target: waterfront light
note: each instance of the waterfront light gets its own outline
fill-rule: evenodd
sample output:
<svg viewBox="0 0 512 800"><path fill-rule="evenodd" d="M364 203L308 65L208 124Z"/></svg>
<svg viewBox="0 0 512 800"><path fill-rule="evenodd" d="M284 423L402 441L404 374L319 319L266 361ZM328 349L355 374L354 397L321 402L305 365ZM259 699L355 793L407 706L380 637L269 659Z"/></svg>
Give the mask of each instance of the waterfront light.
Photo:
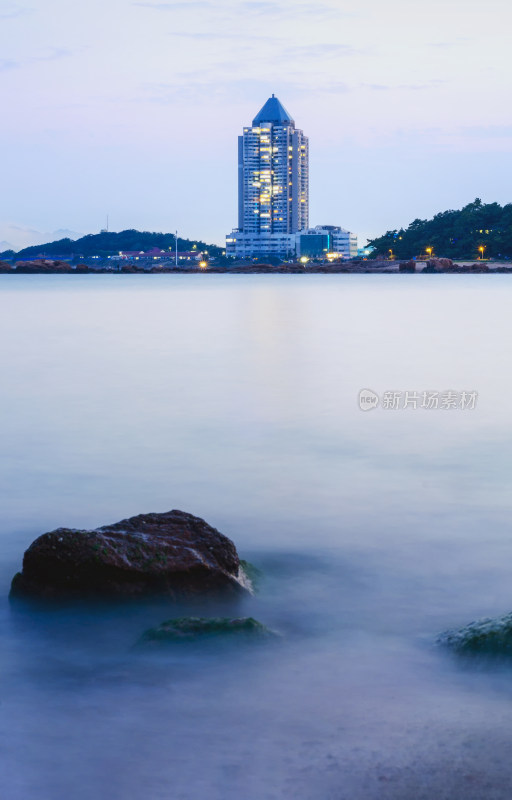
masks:
<svg viewBox="0 0 512 800"><path fill-rule="evenodd" d="M478 249L479 249L481 256L480 254L480 259L483 259L484 254L485 246L481 245Z"/></svg>
<svg viewBox="0 0 512 800"><path fill-rule="evenodd" d="M208 265L209 264L205 261L203 260L199 262L199 267L202 269L206 269Z"/></svg>

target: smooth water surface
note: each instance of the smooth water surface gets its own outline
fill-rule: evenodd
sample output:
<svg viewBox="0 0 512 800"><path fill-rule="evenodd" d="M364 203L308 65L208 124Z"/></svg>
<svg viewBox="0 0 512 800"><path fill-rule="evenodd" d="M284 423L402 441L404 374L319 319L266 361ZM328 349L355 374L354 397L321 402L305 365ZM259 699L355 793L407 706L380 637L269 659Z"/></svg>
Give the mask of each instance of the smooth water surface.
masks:
<svg viewBox="0 0 512 800"><path fill-rule="evenodd" d="M0 796L9 800L395 800L505 800L511 797L512 668L459 664L433 645L439 631L512 610L512 532L510 478L512 467L512 286L507 276L364 275L0 276L1 409L0 444L0 597L2 643L0 693ZM7 598L11 577L20 567L23 551L37 535L58 526L95 527L139 513L179 508L203 517L234 540L242 557L250 558L265 574L260 593L228 613L251 614L283 635L277 644L259 647L202 648L142 655L131 648L145 628L192 609L153 603L129 608L41 610L10 608ZM357 397L363 387L377 391L479 391L476 410L359 410Z"/></svg>

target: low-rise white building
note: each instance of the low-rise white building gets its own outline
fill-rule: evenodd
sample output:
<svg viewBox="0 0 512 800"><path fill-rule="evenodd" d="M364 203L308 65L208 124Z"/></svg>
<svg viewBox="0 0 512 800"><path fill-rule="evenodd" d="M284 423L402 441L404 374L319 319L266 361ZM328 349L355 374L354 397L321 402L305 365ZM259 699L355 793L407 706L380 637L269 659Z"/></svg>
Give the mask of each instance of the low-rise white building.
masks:
<svg viewBox="0 0 512 800"><path fill-rule="evenodd" d="M357 257L358 244L356 234L337 226L327 225L322 225L296 233L296 256L301 257L315 258L340 257L348 259Z"/></svg>
<svg viewBox="0 0 512 800"><path fill-rule="evenodd" d="M294 257L296 252L296 234L272 233L265 234L259 233L247 233L235 230L226 237L226 257L247 258L271 256L275 256L281 258Z"/></svg>
<svg viewBox="0 0 512 800"><path fill-rule="evenodd" d="M298 258L302 257L314 259L339 258L357 258L357 235L337 226L324 225L300 231L292 234L280 233L248 233L237 230L232 231L226 238L226 256L241 258L249 258L271 256L282 258Z"/></svg>

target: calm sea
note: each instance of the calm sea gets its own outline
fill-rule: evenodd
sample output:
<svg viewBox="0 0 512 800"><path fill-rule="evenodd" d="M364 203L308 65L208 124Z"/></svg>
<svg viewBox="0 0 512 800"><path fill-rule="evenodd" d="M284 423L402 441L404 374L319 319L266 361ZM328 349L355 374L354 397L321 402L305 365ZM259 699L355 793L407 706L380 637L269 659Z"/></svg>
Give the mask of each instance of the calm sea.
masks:
<svg viewBox="0 0 512 800"><path fill-rule="evenodd" d="M478 618L512 611L512 371L512 284L507 276L254 275L106 276L2 276L0 286L0 412L0 626L0 795L7 800L462 800L509 800L512 793L512 669L462 666L434 646L436 634ZM234 540L240 553L264 571L260 593L229 613L251 614L283 635L277 644L260 648L219 648L141 655L131 648L144 629L191 608L154 604L128 609L33 611L10 607L6 596L25 549L37 535L59 526L94 527L140 513L174 508L200 515ZM362 388L383 392L479 392L475 409L358 409L358 393Z"/></svg>

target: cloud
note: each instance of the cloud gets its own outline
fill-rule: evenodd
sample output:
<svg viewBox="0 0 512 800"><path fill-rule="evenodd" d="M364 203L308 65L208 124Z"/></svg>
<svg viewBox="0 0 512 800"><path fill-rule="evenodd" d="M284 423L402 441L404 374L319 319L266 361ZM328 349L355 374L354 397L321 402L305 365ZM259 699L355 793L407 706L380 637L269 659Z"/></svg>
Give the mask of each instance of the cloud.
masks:
<svg viewBox="0 0 512 800"><path fill-rule="evenodd" d="M273 39L265 35L249 34L229 33L203 32L194 32L187 31L183 32L169 32L168 36L181 39L191 39L216 41L220 40L233 41L239 41L242 47L246 41L253 41L277 43L281 40Z"/></svg>
<svg viewBox="0 0 512 800"><path fill-rule="evenodd" d="M80 238L83 234L72 230L62 229L46 232L34 229L30 227L11 222L2 222L0 219L0 236L5 237L5 240L0 242L0 252L7 249L19 250L25 247L36 245L58 240L65 238L76 239Z"/></svg>
<svg viewBox="0 0 512 800"><path fill-rule="evenodd" d="M368 51L355 48L350 45L338 43L325 43L287 46L287 39L269 36L264 34L243 34L224 32L187 32L170 32L168 36L178 39L189 39L208 42L232 42L239 45L244 51L244 63L247 64L256 51L247 45L256 44L265 47L268 51L272 50L272 59L273 63L289 62L294 59L305 60L313 59L318 61L333 58L358 55ZM227 61L215 64L218 69L224 69L229 73L234 69L238 71L239 67L239 61ZM261 47L257 48L258 59L261 52Z"/></svg>
<svg viewBox="0 0 512 800"><path fill-rule="evenodd" d="M0 19L13 19L27 14L32 13L32 9L30 8L8 3L4 6L0 8Z"/></svg>
<svg viewBox="0 0 512 800"><path fill-rule="evenodd" d="M503 125L475 126L468 126L461 129L464 135L467 136L482 138L505 138L512 139L512 125L508 124Z"/></svg>
<svg viewBox="0 0 512 800"><path fill-rule="evenodd" d="M150 103L160 105L168 105L178 100L190 103L210 100L221 101L227 104L245 102L251 97L257 98L268 97L272 91L287 99L302 98L305 92L313 91L317 94L345 94L353 90L349 85L341 81L325 81L320 85L316 82L305 82L303 74L289 73L285 79L279 78L276 89L276 79L271 77L265 78L254 78L234 77L233 65L229 63L229 75L220 78L205 70L177 74L174 81L146 84L141 87L143 93L131 101L137 103Z"/></svg>
<svg viewBox="0 0 512 800"><path fill-rule="evenodd" d="M330 5L318 3L302 2L287 4L283 3L269 2L266 0L245 0L245 2L238 3L237 7L248 13L259 14L268 16L272 15L281 17L293 15L295 18L307 15L313 15L317 18L322 17L339 17L354 16L344 12L340 9Z"/></svg>
<svg viewBox="0 0 512 800"><path fill-rule="evenodd" d="M209 0L191 0L187 2L151 2L151 0L139 0L131 5L153 10L166 12L204 9L208 8L215 11L216 15L222 14L227 15L248 15L280 18L292 16L295 18L307 15L313 15L317 18L355 16L344 12L334 6L306 2L289 4L283 3L268 2L268 0L245 0L245 2L234 2L221 9L218 4Z"/></svg>
<svg viewBox="0 0 512 800"><path fill-rule="evenodd" d="M166 105L178 99L186 102L207 101L212 99L233 102L245 101L249 97L267 97L271 93L273 84L272 80L230 77L220 79L211 75L207 69L202 71L176 74L174 82L147 84L142 87L143 96L134 98L134 102L144 103L148 102L162 105ZM279 91L288 95L294 95L305 88L302 81L285 81L279 80Z"/></svg>
<svg viewBox="0 0 512 800"><path fill-rule="evenodd" d="M443 49L456 47L469 41L471 41L469 37L456 36L452 41L445 42L441 41L437 42L430 42L427 46L435 48L439 48Z"/></svg>
<svg viewBox="0 0 512 800"><path fill-rule="evenodd" d="M398 84L394 85L388 84L363 83L359 85L359 89L368 89L371 91L375 91L379 92L384 91L395 91L399 90L414 91L421 91L435 88L447 82L440 79L434 79L423 83L413 84Z"/></svg>
<svg viewBox="0 0 512 800"><path fill-rule="evenodd" d="M72 55L71 51L63 48L57 48L49 48L47 52L30 58L26 60L33 63L40 62L57 60L68 57Z"/></svg>
<svg viewBox="0 0 512 800"><path fill-rule="evenodd" d="M206 0L190 0L190 2L172 2L168 3L146 2L134 2L132 5L159 11L180 11L192 9L211 7L212 4Z"/></svg>
<svg viewBox="0 0 512 800"><path fill-rule="evenodd" d="M12 69L16 69L21 63L11 59L0 59L0 72L7 71Z"/></svg>
<svg viewBox="0 0 512 800"><path fill-rule="evenodd" d="M325 58L332 58L342 56L351 56L363 52L349 45L341 44L334 44L322 43L320 44L302 46L296 45L284 48L280 56L280 60L287 60L298 58L312 58L316 59Z"/></svg>
<svg viewBox="0 0 512 800"><path fill-rule="evenodd" d="M15 60L13 59L0 59L0 72L7 71L15 69L19 69L27 65L58 60L68 57L72 55L71 51L61 48L48 48L47 51L43 51L40 55L31 56L27 58Z"/></svg>
<svg viewBox="0 0 512 800"><path fill-rule="evenodd" d="M333 81L325 84L321 87L321 91L332 94L344 94L353 90L348 84L340 81Z"/></svg>

